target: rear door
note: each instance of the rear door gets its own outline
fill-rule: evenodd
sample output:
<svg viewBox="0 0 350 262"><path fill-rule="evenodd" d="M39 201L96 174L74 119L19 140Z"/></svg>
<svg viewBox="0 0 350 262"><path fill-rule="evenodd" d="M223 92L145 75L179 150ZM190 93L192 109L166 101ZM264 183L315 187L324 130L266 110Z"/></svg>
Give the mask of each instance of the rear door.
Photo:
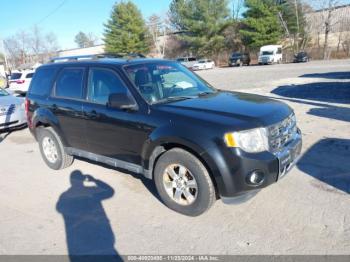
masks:
<svg viewBox="0 0 350 262"><path fill-rule="evenodd" d="M85 133L85 122L82 110L83 98L85 95L85 90L84 86L86 73L86 67L66 67L60 71L54 85L53 93L50 99L50 103L49 107L58 119L59 128L60 128L69 146L75 148L83 150L88 150Z"/></svg>

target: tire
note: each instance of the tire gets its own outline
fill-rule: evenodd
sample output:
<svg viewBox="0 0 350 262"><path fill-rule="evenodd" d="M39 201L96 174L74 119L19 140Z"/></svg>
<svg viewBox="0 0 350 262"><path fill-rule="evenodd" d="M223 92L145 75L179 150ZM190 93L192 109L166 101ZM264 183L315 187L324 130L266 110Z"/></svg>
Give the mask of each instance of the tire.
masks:
<svg viewBox="0 0 350 262"><path fill-rule="evenodd" d="M73 161L74 161L74 157L66 153L63 145L60 138L57 134L51 127L46 127L48 128L39 128L37 131L37 136L39 144L40 151L43 159L47 166L54 170L59 170L64 169L72 165ZM54 155L53 159L50 160L46 153L45 152L46 150L44 149L45 143L49 143L49 144L54 146L57 152L50 155Z"/></svg>
<svg viewBox="0 0 350 262"><path fill-rule="evenodd" d="M190 153L180 148L175 148L164 153L157 162L154 171L154 177L156 188L161 199L164 204L171 209L179 213L189 216L198 216L206 212L213 204L216 200L215 188L207 169L200 160ZM185 189L178 200L180 203L175 200L176 193L178 189L173 188L171 185L169 190L165 185L165 178L170 179L170 173L165 171L170 169L175 170L175 174L178 166L181 166L187 169L185 175L183 177L194 184L193 179L196 183L196 189L193 188L189 189ZM167 183L177 184L176 179L167 181ZM190 191L192 196L192 197L187 199L185 195L185 190L187 196ZM178 174L181 174L179 167ZM189 199L193 202L187 200Z"/></svg>

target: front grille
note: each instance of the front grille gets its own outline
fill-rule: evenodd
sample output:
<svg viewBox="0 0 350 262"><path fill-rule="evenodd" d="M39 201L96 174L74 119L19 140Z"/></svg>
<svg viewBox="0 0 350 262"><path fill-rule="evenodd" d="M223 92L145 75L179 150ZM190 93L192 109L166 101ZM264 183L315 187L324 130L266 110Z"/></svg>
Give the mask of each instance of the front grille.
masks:
<svg viewBox="0 0 350 262"><path fill-rule="evenodd" d="M270 151L274 153L277 153L283 150L293 139L297 133L296 117L295 117L294 113L288 117L284 120L276 124L269 127L268 129L269 139L269 143Z"/></svg>

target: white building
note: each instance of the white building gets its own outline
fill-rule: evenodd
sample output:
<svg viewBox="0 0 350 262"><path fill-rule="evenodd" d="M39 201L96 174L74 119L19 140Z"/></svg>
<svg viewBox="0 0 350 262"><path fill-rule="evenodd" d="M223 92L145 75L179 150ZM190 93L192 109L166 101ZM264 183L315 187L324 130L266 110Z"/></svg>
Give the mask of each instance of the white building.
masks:
<svg viewBox="0 0 350 262"><path fill-rule="evenodd" d="M94 46L85 48L77 48L65 50L58 51L58 57L80 56L87 55L96 55L105 53L105 45L98 45Z"/></svg>

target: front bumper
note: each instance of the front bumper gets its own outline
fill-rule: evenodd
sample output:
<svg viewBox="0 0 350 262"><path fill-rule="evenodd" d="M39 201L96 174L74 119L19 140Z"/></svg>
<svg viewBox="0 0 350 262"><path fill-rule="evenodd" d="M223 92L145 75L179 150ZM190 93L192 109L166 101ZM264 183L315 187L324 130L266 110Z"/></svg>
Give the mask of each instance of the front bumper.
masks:
<svg viewBox="0 0 350 262"><path fill-rule="evenodd" d="M292 141L279 152L274 154L269 152L264 152L256 154L247 153L238 148L226 149L220 159L221 164L219 169L220 175L216 180L220 196L224 203L229 203L242 202L242 200L247 200L254 196L262 189L277 182L289 173L298 161L301 153L302 145L302 137L299 130ZM251 185L247 179L249 175L257 171L264 174L264 181L258 185Z"/></svg>
<svg viewBox="0 0 350 262"><path fill-rule="evenodd" d="M240 65L241 61L240 59L232 59L230 60L229 61L229 65L232 66Z"/></svg>

